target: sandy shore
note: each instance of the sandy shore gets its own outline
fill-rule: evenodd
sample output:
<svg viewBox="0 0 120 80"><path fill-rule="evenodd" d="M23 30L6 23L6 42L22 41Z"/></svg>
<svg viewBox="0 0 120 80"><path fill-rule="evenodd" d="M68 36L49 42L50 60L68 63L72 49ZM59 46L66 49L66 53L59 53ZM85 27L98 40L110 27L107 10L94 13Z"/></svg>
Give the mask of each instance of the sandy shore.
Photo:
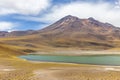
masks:
<svg viewBox="0 0 120 80"><path fill-rule="evenodd" d="M110 67L109 68L107 67L73 67L63 68L65 67L57 68L54 67L52 68L41 70L36 70L32 73L34 73L34 77L33 75L32 79L37 80L37 79L40 80L40 79L45 80L99 80L97 79L102 80L119 80L120 78L120 71L119 73L120 69L120 68L118 69Z"/></svg>
<svg viewBox="0 0 120 80"><path fill-rule="evenodd" d="M29 54L34 54L47 55L65 55L72 56L85 55L120 55L120 51L83 51L79 50L75 51L69 51L71 50L67 51L61 51L47 52L39 52L31 53Z"/></svg>
<svg viewBox="0 0 120 80"><path fill-rule="evenodd" d="M63 65L61 64L72 65L79 65L76 67L52 67L44 69L40 69L36 70L33 71L34 76L30 78L32 79L30 80L34 79L35 80L41 80L39 79L46 80L99 80L97 79L102 80L119 80L120 78L120 66L112 66L96 65L81 64L69 63L65 63L49 62L45 62L45 63L59 64ZM43 63L44 63L44 62L36 61L29 61L32 63L37 63L35 64Z"/></svg>
<svg viewBox="0 0 120 80"><path fill-rule="evenodd" d="M102 80L119 80L120 78L120 66L106 66L94 65L80 64L66 63L68 64L64 63L60 63L46 62L37 62L39 61L35 62L26 62L25 59L22 63L22 61L17 61L17 62L15 61L14 65L17 65L17 67L3 66L5 65L0 66L0 70L3 70L1 71L0 72L0 80L30 80L99 80L97 79ZM17 69L15 70L12 69ZM12 62L13 64L13 61Z"/></svg>

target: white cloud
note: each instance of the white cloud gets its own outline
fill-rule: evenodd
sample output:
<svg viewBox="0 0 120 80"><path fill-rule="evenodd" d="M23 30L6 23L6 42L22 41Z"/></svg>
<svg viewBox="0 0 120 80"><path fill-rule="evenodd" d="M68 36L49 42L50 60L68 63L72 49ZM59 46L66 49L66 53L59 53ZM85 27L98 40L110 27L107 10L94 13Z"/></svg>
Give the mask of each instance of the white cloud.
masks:
<svg viewBox="0 0 120 80"><path fill-rule="evenodd" d="M116 8L120 9L120 0L117 0L115 3L115 8Z"/></svg>
<svg viewBox="0 0 120 80"><path fill-rule="evenodd" d="M52 0L0 0L0 13L1 15L10 14L17 14L30 15L34 15L38 14L42 11L46 9L46 8L50 6L50 1Z"/></svg>
<svg viewBox="0 0 120 80"><path fill-rule="evenodd" d="M55 6L52 7L50 12L46 14L42 15L42 17L17 17L20 19L35 21L41 21L39 22L44 21L42 22L52 23L58 20L67 15L71 15L76 16L80 18L87 18L92 17L102 22L107 22L112 24L118 27L120 27L120 9L115 7L118 6L120 5L120 0L119 0L116 2L116 6L113 3L113 5L109 3L107 3L102 1L98 3L80 2L72 2L67 4L63 4Z"/></svg>
<svg viewBox="0 0 120 80"><path fill-rule="evenodd" d="M16 23L6 22L2 21L4 22L0 22L0 31L10 31L14 30L14 28L18 25Z"/></svg>
<svg viewBox="0 0 120 80"><path fill-rule="evenodd" d="M47 14L41 18L32 18L30 19L44 21L49 22L53 22L60 19L61 18L67 15L71 15L76 16L80 18L83 18L94 17L94 18L103 22L108 22L116 26L120 27L120 21L119 23L120 19L120 9L118 9L114 8L114 6L108 3L96 3L98 4L90 3L86 3L76 2L72 2L72 3L61 5L55 6L53 7L51 12L48 14Z"/></svg>

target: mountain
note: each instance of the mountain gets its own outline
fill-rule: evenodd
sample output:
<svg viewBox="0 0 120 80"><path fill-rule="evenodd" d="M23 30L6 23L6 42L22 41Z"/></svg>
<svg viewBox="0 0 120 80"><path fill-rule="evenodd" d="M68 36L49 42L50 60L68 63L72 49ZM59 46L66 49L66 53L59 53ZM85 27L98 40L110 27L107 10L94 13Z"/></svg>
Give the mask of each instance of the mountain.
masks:
<svg viewBox="0 0 120 80"><path fill-rule="evenodd" d="M96 40L94 39L99 40L111 40L120 39L120 28L114 26L108 23L103 23L98 21L93 18L84 19L80 19L76 17L69 15L65 17L53 24L42 30L40 30L40 32L46 35L54 35L54 37L61 38L59 37L63 38L61 37L67 37L67 39L70 38L75 39L73 38L80 39L82 38L89 39L87 38L91 39L89 38Z"/></svg>
<svg viewBox="0 0 120 80"><path fill-rule="evenodd" d="M112 24L106 23L101 22L91 17L87 19L81 19L77 17L69 15L65 17L56 22L49 26L41 30L33 31L32 30L28 31L19 31L9 32L11 33L4 32L0 33L0 38L1 36L8 37L0 40L1 42L5 42L6 44L18 46L22 47L26 47L27 49L27 51L33 51L37 49L37 50L41 49L42 51L43 47L45 49L54 49L65 48L63 49L69 48L74 49L74 48L86 50L104 50L119 47L120 41L120 28L118 27L113 26ZM9 37L15 37L13 38L7 38Z"/></svg>
<svg viewBox="0 0 120 80"><path fill-rule="evenodd" d="M117 45L110 44L112 43L110 42L115 42L115 43L120 41L120 28L116 27L111 24L107 23L104 23L94 19L94 18L91 17L87 19L78 19L80 18L73 16L69 15L65 17L56 22L49 26L39 31L39 35L40 34L44 37L50 40L53 45L53 46L62 47L77 47L88 48L89 50L90 46L92 49L92 47L96 48L100 49L98 48L106 49L111 48Z"/></svg>

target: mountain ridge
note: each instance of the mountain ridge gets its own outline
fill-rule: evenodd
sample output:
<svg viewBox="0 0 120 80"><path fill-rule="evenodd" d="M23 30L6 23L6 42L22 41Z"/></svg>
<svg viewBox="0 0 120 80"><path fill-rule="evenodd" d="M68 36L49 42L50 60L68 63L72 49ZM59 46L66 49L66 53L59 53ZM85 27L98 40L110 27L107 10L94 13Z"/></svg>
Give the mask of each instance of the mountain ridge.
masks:
<svg viewBox="0 0 120 80"><path fill-rule="evenodd" d="M108 35L106 35L110 33L109 32L111 33L109 36L112 35L116 35L116 33L114 32L118 31L116 32L120 31L120 28L116 27L111 24L107 23L103 23L98 21L93 18L84 19L80 19L76 17L70 15L68 16L67 16L63 18L51 25L39 31L45 33L45 34L47 33L49 34L53 32L55 34L63 32L62 33L66 32L64 33L71 32L69 33L73 32L72 34L76 32L77 32L81 34L91 34L91 33L95 35L96 34L98 33L99 34L102 36L104 33L107 37ZM120 34L119 35L120 37Z"/></svg>
<svg viewBox="0 0 120 80"><path fill-rule="evenodd" d="M53 24L55 25L55 24L59 24L60 26L57 25L59 28L61 26L65 24L63 23L68 24L72 23L73 24L72 22L76 22L77 24L77 21L80 22L79 24L79 25L83 26L80 21L83 21L83 24L86 24L86 22L97 25L97 26L101 25L106 27L109 28L114 28L112 27L120 29L119 27L116 27L109 23L103 23L99 21L94 19L93 17L89 17L88 19L81 19L77 17L70 15L68 15L66 16L61 19L47 27L44 28L39 30L32 30L18 31L6 32L8 31L0 31L0 37L9 37L10 36L11 38L12 34L14 36L21 36L35 34L40 32L45 31L46 28L49 29L51 25L53 26ZM71 26L74 27L76 26Z"/></svg>
<svg viewBox="0 0 120 80"><path fill-rule="evenodd" d="M9 34L5 35L6 39L1 39L0 41L4 42L10 45L20 46L21 47L25 47L31 51L33 50L33 51L40 48L42 49L43 47L48 49L55 48L53 49L64 48L75 48L89 50L104 50L113 48L118 47L120 47L118 44L120 43L120 28L118 27L113 26L112 24L106 23L101 22L91 17L87 19L81 19L77 17L69 15L68 15L47 27L44 28L44 29L33 31L34 30L26 31L18 31L10 32ZM10 37L15 37L13 38L8 38Z"/></svg>

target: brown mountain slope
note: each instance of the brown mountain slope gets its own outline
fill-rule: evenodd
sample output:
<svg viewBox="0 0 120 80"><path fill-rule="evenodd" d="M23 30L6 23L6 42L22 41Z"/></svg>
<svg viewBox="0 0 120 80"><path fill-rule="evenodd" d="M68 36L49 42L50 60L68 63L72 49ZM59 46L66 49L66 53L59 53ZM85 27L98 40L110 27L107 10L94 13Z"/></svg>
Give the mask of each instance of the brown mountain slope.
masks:
<svg viewBox="0 0 120 80"><path fill-rule="evenodd" d="M112 25L108 23L103 23L96 20L92 18L84 19L80 19L76 17L72 16L68 15L70 16L67 16L63 18L55 23L42 30L39 31L44 35L54 35L54 37L61 38L65 37L65 38L69 39L67 38L77 39L79 40L84 38L84 39L105 40L116 40L118 39L119 41L120 37L120 28L115 27Z"/></svg>
<svg viewBox="0 0 120 80"><path fill-rule="evenodd" d="M8 44L22 47L26 47L27 49L34 50L38 49L37 50L41 49L41 50L46 48L47 49L66 48L70 48L74 49L75 48L88 50L90 49L95 50L108 49L116 47L119 47L120 41L120 28L114 26L108 23L103 23L96 20L92 18L84 19L80 19L76 17L69 15L63 18L51 25L43 29L38 31L28 32L27 33L25 32L24 36L18 33L15 38L6 38L0 39L1 42L5 42ZM15 32L11 32L10 34L6 34L9 35ZM17 37L18 36L20 37Z"/></svg>

